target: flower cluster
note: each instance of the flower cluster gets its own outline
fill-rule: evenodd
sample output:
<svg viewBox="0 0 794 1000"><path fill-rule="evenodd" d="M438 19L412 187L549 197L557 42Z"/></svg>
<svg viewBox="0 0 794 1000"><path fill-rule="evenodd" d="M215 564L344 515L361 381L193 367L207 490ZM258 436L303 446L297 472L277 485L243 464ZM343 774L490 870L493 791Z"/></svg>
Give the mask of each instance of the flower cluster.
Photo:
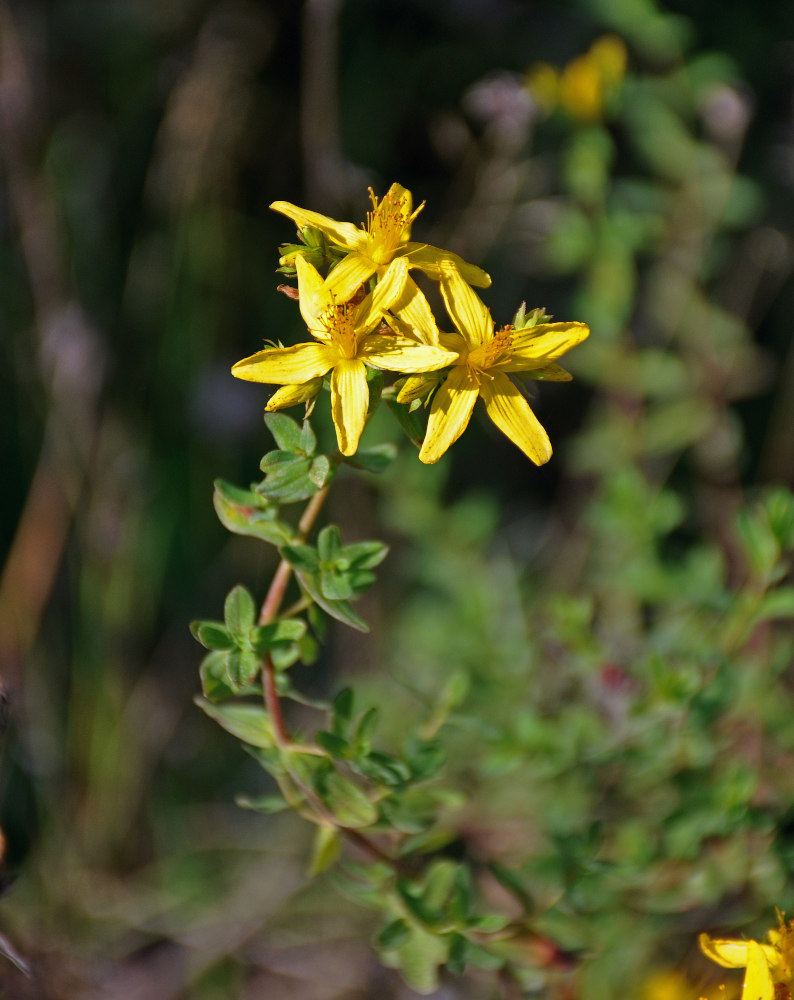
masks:
<svg viewBox="0 0 794 1000"><path fill-rule="evenodd" d="M466 428L477 399L481 398L492 421L538 466L551 458L550 440L513 379L517 376L558 381L571 378L556 362L561 355L587 337L589 330L584 323L550 323L539 309L527 315L522 306L511 325L496 328L488 310L471 286L488 287L492 281L485 272L449 251L410 241L411 225L423 206L414 210L411 192L395 183L381 200L371 193L372 209L363 228L282 202L270 206L296 223L302 243L286 247L280 262L284 270L297 274L299 309L313 340L290 347L269 347L233 365L232 372L238 378L282 386L266 404L270 411L315 399L328 375L333 419L341 455L354 455L371 408L368 376L374 368L406 377L394 387L397 404L429 407L427 430L418 456L425 463L435 463ZM409 273L415 269L438 283L454 332L440 331L425 296Z"/></svg>

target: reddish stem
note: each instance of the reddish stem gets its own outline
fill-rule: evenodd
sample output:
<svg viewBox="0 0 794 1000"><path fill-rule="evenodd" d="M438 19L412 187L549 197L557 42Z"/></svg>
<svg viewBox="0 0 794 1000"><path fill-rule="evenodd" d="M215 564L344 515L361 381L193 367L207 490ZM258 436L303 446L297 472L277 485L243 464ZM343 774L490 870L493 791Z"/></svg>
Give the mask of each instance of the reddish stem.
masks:
<svg viewBox="0 0 794 1000"><path fill-rule="evenodd" d="M289 743L290 739L286 728L276 687L275 669L271 657L268 653L264 660L262 669L265 704L273 724L274 734L277 744L282 747ZM265 625L272 623L278 615L292 572L291 564L283 558L277 567L259 614L259 625ZM305 509L297 525L297 542L303 542L314 524L328 494L329 484L312 497Z"/></svg>

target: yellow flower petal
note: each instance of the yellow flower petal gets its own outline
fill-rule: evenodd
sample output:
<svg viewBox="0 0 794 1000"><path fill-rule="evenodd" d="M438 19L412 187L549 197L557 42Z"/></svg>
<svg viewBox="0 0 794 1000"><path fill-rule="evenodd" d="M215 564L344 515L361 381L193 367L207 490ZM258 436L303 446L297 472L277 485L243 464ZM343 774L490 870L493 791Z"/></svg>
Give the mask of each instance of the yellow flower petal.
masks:
<svg viewBox="0 0 794 1000"><path fill-rule="evenodd" d="M437 346L422 344L396 334L389 335L373 333L363 339L359 347L359 356L375 367L389 371L407 374L412 374L437 370L455 363L457 355Z"/></svg>
<svg viewBox="0 0 794 1000"><path fill-rule="evenodd" d="M297 405L311 400L320 392L323 382L322 377L317 377L305 383L293 385L283 385L270 398L265 407L266 411L273 411Z"/></svg>
<svg viewBox="0 0 794 1000"><path fill-rule="evenodd" d="M340 303L348 302L363 284L376 272L377 268L375 264L369 257L358 252L352 252L331 270L325 281L324 289Z"/></svg>
<svg viewBox="0 0 794 1000"><path fill-rule="evenodd" d="M454 269L471 285L485 288L491 285L490 275L480 268L467 262L454 253L425 244L414 242L410 242L401 247L399 252L408 256L410 265L421 270L434 280L439 281L444 270Z"/></svg>
<svg viewBox="0 0 794 1000"><path fill-rule="evenodd" d="M550 459L552 450L548 435L532 411L526 400L505 374L493 371L490 378L483 378L480 393L484 401L488 415L497 427L511 440L537 465L542 465Z"/></svg>
<svg viewBox="0 0 794 1000"><path fill-rule="evenodd" d="M478 387L465 365L459 365L454 368L436 393L431 407L426 434L419 456L420 460L427 464L434 464L460 436L466 428L479 393Z"/></svg>
<svg viewBox="0 0 794 1000"><path fill-rule="evenodd" d="M400 296L405 286L408 274L406 263L401 259L396 259L388 266L371 294L367 296L357 309L353 321L356 329L365 333L374 328L382 319L384 314Z"/></svg>
<svg viewBox="0 0 794 1000"><path fill-rule="evenodd" d="M408 277L400 297L392 305L391 310L393 315L385 318L388 324L394 329L406 336L428 344L438 345L439 332L427 299L412 279Z"/></svg>
<svg viewBox="0 0 794 1000"><path fill-rule="evenodd" d="M301 314L308 329L319 339L327 340L329 336L322 321L321 317L330 304L323 292L323 278L312 264L299 255L295 260L295 265L298 279L299 303Z"/></svg>
<svg viewBox="0 0 794 1000"><path fill-rule="evenodd" d="M232 374L236 377L244 380L284 385L306 382L313 378L326 374L337 361L338 353L332 347L317 343L303 343L287 348L275 348L259 352L236 363L232 368Z"/></svg>
<svg viewBox="0 0 794 1000"><path fill-rule="evenodd" d="M747 944L748 961L742 996L742 1000L774 1000L775 993L774 984L768 963L761 945L751 939Z"/></svg>
<svg viewBox="0 0 794 1000"><path fill-rule="evenodd" d="M742 968L748 965L749 955L748 946L750 942L736 939L714 939L702 932L699 937L698 942L701 949L706 956L721 966L729 968ZM752 941L760 949L768 964L774 966L779 959L779 954L776 948L769 945L762 945Z"/></svg>
<svg viewBox="0 0 794 1000"><path fill-rule="evenodd" d="M351 223L339 222L315 212L304 209L287 202L277 201L270 205L271 209L287 216L300 228L309 226L321 231L334 243L348 250L363 250L366 246L366 233Z"/></svg>
<svg viewBox="0 0 794 1000"><path fill-rule="evenodd" d="M436 387L444 376L437 372L410 376L403 381L396 398L398 403L406 404L425 397Z"/></svg>
<svg viewBox="0 0 794 1000"><path fill-rule="evenodd" d="M440 287L445 306L457 329L471 347L475 348L493 339L493 321L487 308L460 274L453 268L444 268L441 275Z"/></svg>
<svg viewBox="0 0 794 1000"><path fill-rule="evenodd" d="M354 454L365 425L369 403L369 392L366 380L366 368L361 360L341 360L334 368L331 380L331 399L332 415L336 430L339 449L342 454L348 456Z"/></svg>
<svg viewBox="0 0 794 1000"><path fill-rule="evenodd" d="M497 365L501 370L514 372L528 370L555 360L588 337L590 331L586 324L576 322L543 324L523 330L516 330L512 335L509 352L509 360Z"/></svg>

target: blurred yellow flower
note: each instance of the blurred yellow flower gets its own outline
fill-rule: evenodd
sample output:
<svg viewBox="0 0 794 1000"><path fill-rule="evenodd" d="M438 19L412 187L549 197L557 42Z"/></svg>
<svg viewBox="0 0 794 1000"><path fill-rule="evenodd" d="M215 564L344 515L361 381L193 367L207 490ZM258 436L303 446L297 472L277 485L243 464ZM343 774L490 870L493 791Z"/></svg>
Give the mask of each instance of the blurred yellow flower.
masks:
<svg viewBox="0 0 794 1000"><path fill-rule="evenodd" d="M407 263L402 258L359 304L339 303L333 292L328 290L317 270L301 257L296 262L301 313L315 341L284 348L270 348L237 362L231 372L240 379L292 387L292 391L284 394L271 409L290 404L283 401L306 398L307 384L331 372L331 393L332 413L340 452L344 455L354 454L366 421L369 403L366 365L401 373L414 373L439 369L453 362L455 355L441 347L417 342L398 333L374 332L383 318L387 302L394 300L394 286L405 286Z"/></svg>
<svg viewBox="0 0 794 1000"><path fill-rule="evenodd" d="M714 939L705 934L699 936L699 945L705 955L725 968L746 968L742 1000L773 1000L784 992L777 988L782 986L789 997L794 986L794 921L785 922L782 915L778 914L779 922L778 927L767 932L768 944L759 943L754 940Z"/></svg>
<svg viewBox="0 0 794 1000"><path fill-rule="evenodd" d="M473 285L488 287L492 281L487 273L451 252L409 240L412 223L421 210L424 203L414 211L411 192L395 182L380 201L370 189L372 209L368 214L365 229L349 223L341 222L283 201L274 202L270 207L291 219L299 228L310 227L319 230L334 244L346 252L347 256L332 269L324 285L342 301L348 301L371 276L377 275L380 281L392 274L401 262L409 268L417 268L438 281L440 265L453 266ZM406 269L400 282L393 282L393 296L384 306L388 309L404 291L408 278Z"/></svg>
<svg viewBox="0 0 794 1000"><path fill-rule="evenodd" d="M608 35L597 39L586 53L571 60L560 73L547 63L539 63L529 68L526 78L527 86L539 104L548 112L559 106L571 117L584 122L598 121L603 115L606 100L625 75L627 56L625 44L618 36Z"/></svg>

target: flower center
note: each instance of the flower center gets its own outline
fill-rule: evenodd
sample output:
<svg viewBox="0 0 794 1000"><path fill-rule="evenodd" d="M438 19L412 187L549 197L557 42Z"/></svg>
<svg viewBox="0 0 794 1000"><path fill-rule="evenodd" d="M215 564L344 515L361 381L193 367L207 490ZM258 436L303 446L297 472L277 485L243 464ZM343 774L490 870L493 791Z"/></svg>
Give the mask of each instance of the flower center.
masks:
<svg viewBox="0 0 794 1000"><path fill-rule="evenodd" d="M353 321L355 306L353 302L348 302L340 305L335 305L328 309L324 315L324 322L333 343L337 348L341 356L346 359L354 359L357 352L357 333Z"/></svg>
<svg viewBox="0 0 794 1000"><path fill-rule="evenodd" d="M399 194L390 190L380 202L370 187L369 192L373 207L367 214L366 226L368 237L368 246L372 260L380 265L389 262L411 222L409 199L407 192Z"/></svg>
<svg viewBox="0 0 794 1000"><path fill-rule="evenodd" d="M510 352L514 330L513 326L505 326L495 331L492 338L486 343L481 345L469 354L468 363L472 367L484 371L501 361L509 359Z"/></svg>

